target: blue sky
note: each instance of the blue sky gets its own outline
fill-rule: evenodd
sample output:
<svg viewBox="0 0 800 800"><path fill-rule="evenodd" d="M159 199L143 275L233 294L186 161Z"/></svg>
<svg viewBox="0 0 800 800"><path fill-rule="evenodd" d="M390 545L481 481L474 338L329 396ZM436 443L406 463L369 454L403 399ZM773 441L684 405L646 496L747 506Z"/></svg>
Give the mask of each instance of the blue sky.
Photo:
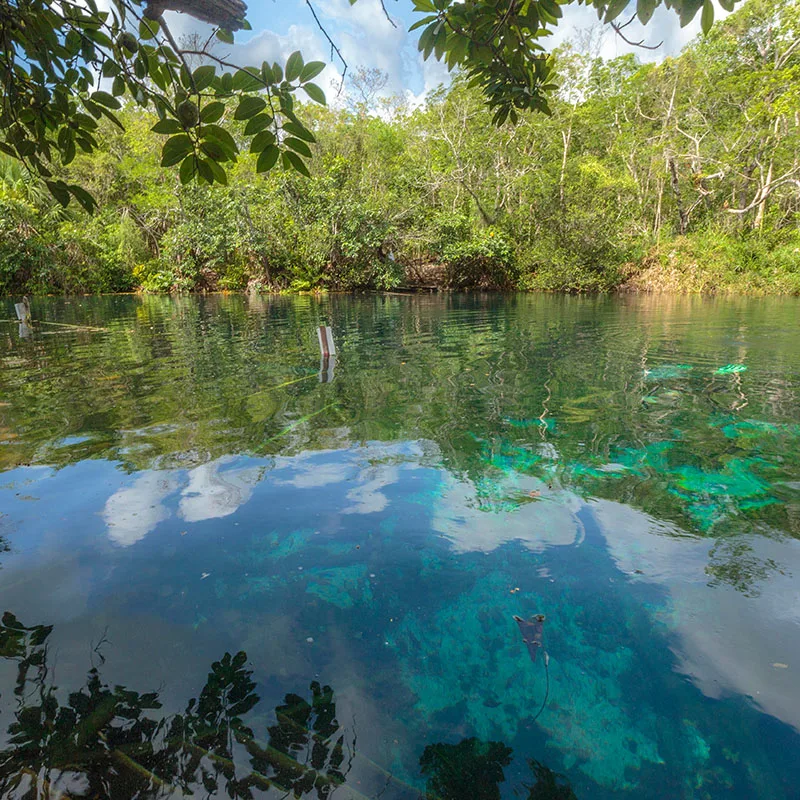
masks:
<svg viewBox="0 0 800 800"><path fill-rule="evenodd" d="M380 68L389 74L387 93L406 94L412 103L423 101L425 93L448 81L447 70L433 59L423 62L416 48L417 32L406 32L415 18L411 0L386 0L387 9L396 23L396 28L387 20L378 0L360 0L352 7L347 0L314 0L314 6L320 19L341 50L351 70L360 66ZM339 78L339 65L330 58L330 51L304 0L251 0L248 15L253 31L237 33L235 46L224 48L238 64L260 64L263 60L283 62L292 51L300 49L307 60L323 60L331 64L317 81L330 96L332 86ZM602 39L601 54L605 57L612 57L634 50L642 60L659 60L676 53L699 32L699 16L692 24L682 29L675 14L659 8L648 26L644 29L636 23L626 30L629 38L655 44L663 39L664 45L657 51L633 49L608 29ZM563 7L564 17L556 33L549 41L552 46L575 38L598 22L592 8L572 4ZM170 24L174 32L181 33L203 28L184 15L172 14Z"/></svg>

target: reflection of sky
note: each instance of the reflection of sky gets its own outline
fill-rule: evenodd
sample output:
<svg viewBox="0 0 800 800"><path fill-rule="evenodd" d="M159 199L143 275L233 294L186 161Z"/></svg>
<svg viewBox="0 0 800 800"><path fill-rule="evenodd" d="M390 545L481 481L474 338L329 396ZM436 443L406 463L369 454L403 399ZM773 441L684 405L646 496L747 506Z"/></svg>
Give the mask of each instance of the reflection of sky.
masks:
<svg viewBox="0 0 800 800"><path fill-rule="evenodd" d="M137 477L131 485L119 489L107 500L103 513L103 518L107 526L109 538L116 543L123 546L132 545L154 530L158 523L168 518L171 513L162 501L177 489L178 483L173 473L166 471L146 471Z"/></svg>
<svg viewBox="0 0 800 800"><path fill-rule="evenodd" d="M406 555L424 553L434 561L449 555L470 580L486 569L505 570L504 559L514 552L522 592L510 595L515 585L498 578L498 593L525 614L525 580L553 582L555 592L568 583L562 567L578 565L570 578L586 593L597 574L579 571L593 564L587 517L591 511L618 572L614 577L623 592L629 581L651 584L664 592L667 601L646 609L654 625L665 624L670 647L658 655L665 672L674 667L707 697L745 696L766 713L800 730L800 702L794 678L800 657L797 633L800 593L790 573L800 573L800 546L794 541L754 539L757 557L776 560L788 575L773 574L755 598L726 587L709 588L705 570L712 541L690 536L627 505L594 499L587 503L575 494L513 471L476 483L441 469L441 454L425 442L384 444L263 459L224 457L187 470L153 470L125 476L107 462L88 462L57 472L29 470L36 482L5 491L26 491L44 500L15 502L9 509L13 543L21 547L31 531L57 529L65 509L53 503L38 517L35 510L49 498L69 497L70 531L48 540L21 569L15 552L4 558L2 600L30 622L56 622L65 675L78 675L87 640L95 640L109 623L112 628L114 678L135 686L147 672L147 651L161 659L152 676L180 683L168 664L202 677L203 669L185 653L195 646L210 662L223 648L246 648L265 682L287 679L295 688L323 669L366 718L371 714L381 735L394 724L393 736L403 739L403 724L383 719L365 671L376 642L391 641L392 623L376 619L376 608L408 613L422 606L421 620L438 603L458 605L459 594L433 599L416 595L387 602L381 587L414 574ZM343 625L323 593L310 594L306 580L326 581L340 560L348 569L363 568L348 579L356 594ZM562 612L576 609L568 593L558 597ZM233 530L238 532L234 547L219 544ZM74 487L90 483L94 491L79 495ZM126 634L145 625L152 636ZM564 620L553 620L553 629L568 630ZM577 623L588 637L591 621ZM553 664L563 668L554 649ZM488 565L470 572L474 562ZM481 712L483 698L472 702Z"/></svg>
<svg viewBox="0 0 800 800"><path fill-rule="evenodd" d="M612 501L594 500L591 505L605 537L611 554L620 569L640 580L656 583L669 591L672 610L665 621L676 636L675 653L678 659L677 669L688 676L707 696L717 698L733 692L748 697L764 711L800 730L800 693L797 688L797 670L800 665L800 639L797 634L800 617L800 588L792 575L800 575L800 543L795 540L778 541L763 537L754 537L749 541L760 559L773 559L786 574L774 574L760 586L760 595L748 597L728 586L708 587L709 576L705 572L712 541L684 536L638 510Z"/></svg>
<svg viewBox="0 0 800 800"><path fill-rule="evenodd" d="M195 522L228 516L249 500L252 494L253 485L257 482L260 470L256 468L222 470L223 465L230 459L219 459L190 470L188 485L183 489L179 507L179 516L187 522Z"/></svg>
<svg viewBox="0 0 800 800"><path fill-rule="evenodd" d="M180 499L176 513L179 518L189 523L229 516L251 498L253 486L258 480L260 468L255 467L224 469L234 459L226 457L195 467L187 472L154 470L141 473L132 483L117 490L106 502L103 513L110 539L119 545L129 546L142 539L173 513L164 501L180 489Z"/></svg>
<svg viewBox="0 0 800 800"><path fill-rule="evenodd" d="M498 488L505 490L503 499L514 507L508 510L483 509L475 501L476 487L468 481L446 480L444 491L434 505L432 527L450 541L455 552L481 551L489 552L509 542L518 541L530 550L540 552L551 546L573 545L582 538L582 526L576 515L581 506L580 498L568 491L562 490L553 491L542 481L532 477L520 476L509 485L501 482Z"/></svg>

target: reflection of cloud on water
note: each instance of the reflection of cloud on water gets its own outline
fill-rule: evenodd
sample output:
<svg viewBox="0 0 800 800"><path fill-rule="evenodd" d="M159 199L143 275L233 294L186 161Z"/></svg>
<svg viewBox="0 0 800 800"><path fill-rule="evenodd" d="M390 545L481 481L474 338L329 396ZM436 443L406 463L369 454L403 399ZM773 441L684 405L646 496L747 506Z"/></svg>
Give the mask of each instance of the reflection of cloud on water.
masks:
<svg viewBox="0 0 800 800"><path fill-rule="evenodd" d="M471 482L459 481L448 476L444 490L434 503L432 527L451 541L455 552L481 551L488 552L508 542L518 541L529 550L539 552L550 546L572 545L583 538L582 526L576 515L582 504L580 498L566 490L551 490L544 481L531 477L519 475L498 485L504 498L500 503L495 500L482 507L474 500L479 493Z"/></svg>
<svg viewBox="0 0 800 800"><path fill-rule="evenodd" d="M292 457L279 456L275 458L271 476L271 482L277 485L286 485L301 489L310 488L319 488L347 480L353 472L351 465L343 465L339 460L326 463L325 459L333 457L341 458L341 451L325 451L307 451ZM289 473L288 477L284 477L284 473Z"/></svg>
<svg viewBox="0 0 800 800"><path fill-rule="evenodd" d="M109 538L117 544L127 547L141 540L173 513L164 502L184 485L177 514L188 523L229 516L250 499L254 484L258 481L261 469L256 467L222 470L224 466L235 459L224 457L191 469L186 473L180 470L158 470L142 472L130 485L118 489L105 503L103 517L108 529ZM188 475L188 484L185 479L183 475Z"/></svg>
<svg viewBox="0 0 800 800"><path fill-rule="evenodd" d="M170 517L170 510L162 503L168 496L177 490L178 484L174 473L167 471L149 471L144 473L134 481L132 485L120 488L106 501L102 517L107 525L109 538L116 543L127 547L142 539L162 521Z"/></svg>
<svg viewBox="0 0 800 800"><path fill-rule="evenodd" d="M179 509L180 516L189 523L228 516L251 498L253 486L258 482L261 470L257 467L223 470L220 468L234 459L226 456L193 469L189 473L189 484L183 489Z"/></svg>
<svg viewBox="0 0 800 800"><path fill-rule="evenodd" d="M671 602L665 622L678 638L674 651L677 658L676 670L688 676L705 695L715 698L731 693L747 696L765 712L800 730L800 695L797 690L800 653L800 589L792 575L800 574L800 542L790 539L777 540L762 536L747 537L747 543L761 562L772 558L787 574L774 572L761 584L758 597L750 597L729 586L708 587L709 579L705 569L713 542L684 535L641 512L618 503L600 500L591 504L612 556L625 573L643 572L636 579L656 583L668 591Z"/></svg>
<svg viewBox="0 0 800 800"><path fill-rule="evenodd" d="M360 476L361 482L347 493L347 499L351 503L341 511L347 514L353 513L364 514L381 512L387 507L389 500L382 491L386 487L397 482L399 477L399 468L395 466L383 465L364 471Z"/></svg>

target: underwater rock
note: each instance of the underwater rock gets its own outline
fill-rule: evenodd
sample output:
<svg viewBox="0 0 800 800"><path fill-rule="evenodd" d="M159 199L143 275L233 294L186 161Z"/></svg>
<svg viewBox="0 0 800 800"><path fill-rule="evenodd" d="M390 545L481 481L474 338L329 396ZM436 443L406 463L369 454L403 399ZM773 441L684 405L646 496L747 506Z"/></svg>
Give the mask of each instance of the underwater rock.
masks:
<svg viewBox="0 0 800 800"><path fill-rule="evenodd" d="M327 569L309 569L306 573L310 580L306 588L306 592L315 596L342 609L350 608L357 604L365 607L372 603L373 596L368 574L368 567L362 563Z"/></svg>
<svg viewBox="0 0 800 800"><path fill-rule="evenodd" d="M547 609L549 629L560 644L558 650L545 646L550 656L550 699L537 724L548 733L549 743L561 751L567 768L575 767L604 787L622 789L635 787L635 773L646 762L662 764L657 745L658 718L653 708L639 707L634 718L628 715L623 702L623 679L634 663L634 654L624 646L608 651L590 645L575 618L581 611L564 592L548 597L507 593L508 576L497 570L478 579L471 591L457 595L432 615L418 616L412 612L404 617L390 639L390 646L398 655L402 680L417 697L416 709L427 718L451 711L479 738L511 741L532 719L542 704L546 685L543 660L532 665L512 616L527 607ZM486 698L498 701L486 705Z"/></svg>

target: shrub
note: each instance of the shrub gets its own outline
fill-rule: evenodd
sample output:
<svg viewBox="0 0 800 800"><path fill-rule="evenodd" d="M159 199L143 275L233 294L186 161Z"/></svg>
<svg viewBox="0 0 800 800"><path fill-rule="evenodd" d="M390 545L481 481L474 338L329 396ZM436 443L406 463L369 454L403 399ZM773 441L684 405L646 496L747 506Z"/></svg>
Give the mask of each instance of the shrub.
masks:
<svg viewBox="0 0 800 800"><path fill-rule="evenodd" d="M509 243L500 233L493 229L481 230L470 239L449 244L443 248L442 257L446 267L446 282L449 289L476 289L487 290L512 288L517 278L512 249Z"/></svg>

